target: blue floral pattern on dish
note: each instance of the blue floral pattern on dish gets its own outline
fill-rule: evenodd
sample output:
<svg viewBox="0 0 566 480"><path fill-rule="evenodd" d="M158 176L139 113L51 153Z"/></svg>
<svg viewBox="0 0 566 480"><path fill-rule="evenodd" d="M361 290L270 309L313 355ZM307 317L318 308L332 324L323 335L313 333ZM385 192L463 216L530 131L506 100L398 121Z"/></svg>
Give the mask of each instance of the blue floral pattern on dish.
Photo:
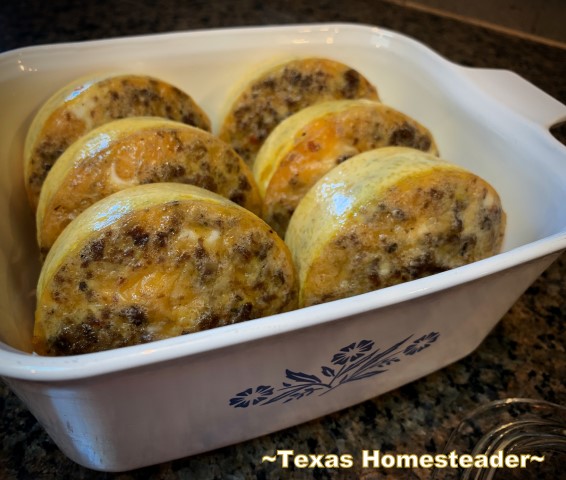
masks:
<svg viewBox="0 0 566 480"><path fill-rule="evenodd" d="M441 335L437 332L431 332L411 341L413 334L384 350L375 347L375 341L365 339L351 343L339 350L332 358L329 365L321 365L321 372L317 375L298 372L286 369L285 374L286 381L282 382L281 387L277 388L267 385L260 385L256 387L250 387L237 394L229 400L229 404L235 408L245 408L258 405L266 405L278 402L285 403L311 395L316 392L319 396L324 395L338 387L347 383L372 377L388 371L390 367L402 360L403 356L412 356L431 346Z"/></svg>

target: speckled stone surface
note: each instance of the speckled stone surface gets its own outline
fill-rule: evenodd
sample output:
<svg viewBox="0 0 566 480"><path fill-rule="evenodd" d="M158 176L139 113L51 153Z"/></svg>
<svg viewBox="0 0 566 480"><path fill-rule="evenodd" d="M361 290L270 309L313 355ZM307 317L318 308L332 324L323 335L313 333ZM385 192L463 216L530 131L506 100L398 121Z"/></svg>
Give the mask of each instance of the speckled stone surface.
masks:
<svg viewBox="0 0 566 480"><path fill-rule="evenodd" d="M363 449L379 449L384 453L440 453L450 433L468 411L492 400L510 397L525 397L546 400L566 405L566 258L564 254L521 297L476 351L461 361L411 384L343 411L264 437L197 456L121 474L105 474L88 470L73 463L62 454L18 399L0 382L0 480L19 479L89 479L151 480L190 479L364 478L430 479L433 472L425 469L401 470L363 469L357 460L351 470L313 469L304 472L293 468L285 472L277 464L261 463L261 457L278 449L290 449L304 453L349 453L357 457ZM345 3L325 1L310 3L298 0L265 2L251 0L207 2L102 0L88 3L56 0L52 2L2 2L0 9L0 50L4 51L22 46L139 34L230 26L344 21L378 25L410 35L457 63L473 66L511 69L566 104L566 51L374 0L350 0ZM538 478L558 479L566 477L563 471L540 472ZM555 128L555 134L566 144L565 128Z"/></svg>

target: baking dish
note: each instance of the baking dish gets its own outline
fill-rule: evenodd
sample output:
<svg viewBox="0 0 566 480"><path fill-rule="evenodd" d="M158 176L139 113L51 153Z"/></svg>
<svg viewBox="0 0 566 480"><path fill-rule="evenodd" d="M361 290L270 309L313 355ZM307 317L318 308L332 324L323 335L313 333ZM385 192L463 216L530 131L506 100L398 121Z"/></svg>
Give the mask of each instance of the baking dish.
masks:
<svg viewBox="0 0 566 480"><path fill-rule="evenodd" d="M106 471L121 471L191 455L249 439L318 417L382 394L446 366L472 352L525 289L566 247L566 149L547 132L550 125L566 118L566 107L511 72L463 68L447 61L423 45L398 33L371 26L340 24L319 24L188 32L26 48L0 55L0 103L3 107L0 135L0 209L0 304L3 313L0 328L0 375L22 400L65 454L86 467ZM151 74L178 86L190 94L210 116L216 131L237 79L275 57L321 55L350 64L377 85L383 102L417 119L434 133L442 156L486 178L499 191L509 220L503 252L495 257L426 278L347 299L186 336L106 352L61 358L41 358L29 352L38 268L33 219L24 194L21 159L24 137L35 112L53 91L77 77L97 71L114 71Z"/></svg>

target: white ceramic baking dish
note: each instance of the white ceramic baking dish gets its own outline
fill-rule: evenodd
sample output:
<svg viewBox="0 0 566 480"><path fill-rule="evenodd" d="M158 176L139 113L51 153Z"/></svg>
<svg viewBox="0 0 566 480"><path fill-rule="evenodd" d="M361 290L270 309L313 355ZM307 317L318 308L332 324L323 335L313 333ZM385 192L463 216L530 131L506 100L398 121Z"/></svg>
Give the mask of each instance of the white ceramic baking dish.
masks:
<svg viewBox="0 0 566 480"><path fill-rule="evenodd" d="M566 107L511 72L470 69L454 65L416 41L377 27L333 24L199 31L20 49L0 55L0 99L2 122L0 133L0 309L0 375L29 408L64 453L82 465L98 470L120 471L182 457L253 438L339 410L398 387L452 363L473 351L518 297L566 246L566 149L549 134L547 126L566 117ZM442 156L483 176L499 191L509 219L503 254L437 275L352 298L168 340L106 352L61 358L43 358L29 353L38 267L33 220L23 190L21 157L25 133L36 110L57 88L81 75L99 71L141 72L158 76L189 92L210 115L216 129L235 81L263 62L290 56L323 55L352 65L377 85L384 102L418 119L435 134Z"/></svg>

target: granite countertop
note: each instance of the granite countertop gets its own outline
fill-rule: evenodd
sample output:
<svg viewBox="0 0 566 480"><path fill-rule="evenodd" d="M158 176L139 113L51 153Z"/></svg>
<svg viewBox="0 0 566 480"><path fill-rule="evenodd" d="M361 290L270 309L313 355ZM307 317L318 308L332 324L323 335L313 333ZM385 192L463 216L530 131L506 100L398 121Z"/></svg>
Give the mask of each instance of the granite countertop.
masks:
<svg viewBox="0 0 566 480"><path fill-rule="evenodd" d="M566 255L562 255L519 299L475 352L455 364L401 388L347 409L286 430L240 444L196 456L121 474L102 474L76 465L62 454L19 400L0 381L0 479L132 479L230 478L279 478L284 475L300 478L431 478L431 470L421 469L399 471L364 469L359 465L348 471L315 469L308 472L282 471L278 464L261 463L261 456L281 448L307 453L357 453L366 448L389 453L436 453L441 451L451 431L467 412L492 400L513 397L542 399L566 406ZM90 3L66 1L41 2L40 1L3 2L0 8L0 52L30 45L192 29L235 26L319 22L354 22L381 26L407 34L428 45L444 56L462 65L511 69L566 104L566 50L504 34L385 2L365 0L350 0L345 4L323 0L311 3L296 0L264 2L254 0L232 1L228 0L176 2L169 0L151 1L105 0ZM553 129L556 136L566 145L566 128ZM558 472L547 472L541 478L559 478Z"/></svg>

